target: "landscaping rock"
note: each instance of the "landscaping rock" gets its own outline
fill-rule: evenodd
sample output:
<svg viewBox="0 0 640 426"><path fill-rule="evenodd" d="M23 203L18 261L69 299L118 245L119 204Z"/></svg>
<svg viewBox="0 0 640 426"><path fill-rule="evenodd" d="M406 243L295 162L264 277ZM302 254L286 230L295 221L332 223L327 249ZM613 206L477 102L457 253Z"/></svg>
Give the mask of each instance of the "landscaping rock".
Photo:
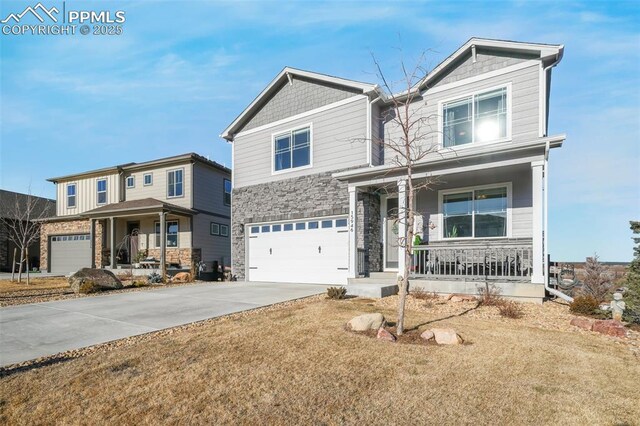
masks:
<svg viewBox="0 0 640 426"><path fill-rule="evenodd" d="M172 282L176 282L183 283L191 282L192 280L191 274L187 272L178 272L171 280Z"/></svg>
<svg viewBox="0 0 640 426"><path fill-rule="evenodd" d="M423 339L428 341L434 339L435 335L432 330L426 330L419 336Z"/></svg>
<svg viewBox="0 0 640 426"><path fill-rule="evenodd" d="M624 326L621 322L614 320L597 320L593 325L592 330L599 333L611 336L620 337L626 337L626 330Z"/></svg>
<svg viewBox="0 0 640 426"><path fill-rule="evenodd" d="M387 341L394 342L396 341L396 337L393 334L381 327L381 328L378 329L377 337L378 339Z"/></svg>
<svg viewBox="0 0 640 426"><path fill-rule="evenodd" d="M449 300L453 302L476 301L477 300L475 296L468 295L454 294L453 294L448 297L448 301Z"/></svg>
<svg viewBox="0 0 640 426"><path fill-rule="evenodd" d="M570 324L577 327L582 328L582 329L591 331L593 327L594 321L584 318L575 318L571 320Z"/></svg>
<svg viewBox="0 0 640 426"><path fill-rule="evenodd" d="M70 276L69 281L70 286L74 293L83 293L85 294L100 291L119 289L124 288L121 282L111 271L102 269L83 268Z"/></svg>
<svg viewBox="0 0 640 426"><path fill-rule="evenodd" d="M384 316L379 313L373 313L369 314L364 314L353 318L349 321L347 325L351 330L355 331L359 331L376 330L380 328L384 325L385 321Z"/></svg>
<svg viewBox="0 0 640 426"><path fill-rule="evenodd" d="M433 332L436 343L444 345L448 345L459 344L463 343L463 339L458 335L454 329L443 329L435 328L430 330Z"/></svg>

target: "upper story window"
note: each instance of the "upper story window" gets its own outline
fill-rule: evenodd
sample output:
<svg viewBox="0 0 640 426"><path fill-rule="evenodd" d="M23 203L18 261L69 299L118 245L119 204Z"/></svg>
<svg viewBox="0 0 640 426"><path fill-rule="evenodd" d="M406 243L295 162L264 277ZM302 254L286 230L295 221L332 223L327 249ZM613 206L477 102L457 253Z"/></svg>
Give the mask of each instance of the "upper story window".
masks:
<svg viewBox="0 0 640 426"><path fill-rule="evenodd" d="M143 176L143 185L146 186L152 185L153 181L153 177L152 173L145 173Z"/></svg>
<svg viewBox="0 0 640 426"><path fill-rule="evenodd" d="M232 188L231 181L228 179L224 179L224 186L223 190L224 190L223 200L225 205L230 206L231 204L231 198Z"/></svg>
<svg viewBox="0 0 640 426"><path fill-rule="evenodd" d="M67 208L75 208L76 206L76 185L77 184L73 183L71 184L67 184L66 189L66 194Z"/></svg>
<svg viewBox="0 0 640 426"><path fill-rule="evenodd" d="M508 191L507 186L472 189L461 191L447 191L442 196L442 212L444 221L443 232L443 238L479 238L504 237L508 236L507 227Z"/></svg>
<svg viewBox="0 0 640 426"><path fill-rule="evenodd" d="M445 102L442 106L443 128L443 147L450 147L472 143L497 141L508 137L508 96L507 87L498 88L451 101Z"/></svg>
<svg viewBox="0 0 640 426"><path fill-rule="evenodd" d="M96 195L97 204L106 204L107 202L107 180L105 179L99 179L96 181L97 187L97 197Z"/></svg>
<svg viewBox="0 0 640 426"><path fill-rule="evenodd" d="M172 170L167 172L167 197L179 197L183 196L183 177L184 169L178 169L176 170Z"/></svg>
<svg viewBox="0 0 640 426"><path fill-rule="evenodd" d="M134 188L135 186L135 176L128 176L126 179L126 187L129 188Z"/></svg>
<svg viewBox="0 0 640 426"><path fill-rule="evenodd" d="M273 171L276 172L286 171L292 169L305 167L311 165L311 125L303 128L293 130L277 134L273 136Z"/></svg>

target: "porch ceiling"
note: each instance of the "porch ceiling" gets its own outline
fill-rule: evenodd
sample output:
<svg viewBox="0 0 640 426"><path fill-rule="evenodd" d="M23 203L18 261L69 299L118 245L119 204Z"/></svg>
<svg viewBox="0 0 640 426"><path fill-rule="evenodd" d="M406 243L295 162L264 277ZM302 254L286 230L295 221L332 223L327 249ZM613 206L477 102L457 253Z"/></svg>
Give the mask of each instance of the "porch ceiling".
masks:
<svg viewBox="0 0 640 426"><path fill-rule="evenodd" d="M164 202L153 198L146 198L144 199L127 201L105 205L81 214L82 217L91 218L103 218L125 216L146 215L154 213L160 213L165 212L188 217L198 213L191 209Z"/></svg>

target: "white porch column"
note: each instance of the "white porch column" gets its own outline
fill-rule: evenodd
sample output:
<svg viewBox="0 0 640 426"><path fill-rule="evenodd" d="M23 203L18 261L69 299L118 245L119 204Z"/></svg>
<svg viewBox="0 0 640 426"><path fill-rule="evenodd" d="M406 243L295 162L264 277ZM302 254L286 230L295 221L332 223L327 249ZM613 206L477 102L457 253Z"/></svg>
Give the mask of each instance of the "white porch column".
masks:
<svg viewBox="0 0 640 426"><path fill-rule="evenodd" d="M159 213L160 219L160 260L161 274L164 280L166 273L166 213L162 212Z"/></svg>
<svg viewBox="0 0 640 426"><path fill-rule="evenodd" d="M357 188L353 187L348 187L349 195L349 238L349 272L348 276L352 278L359 276L358 265L357 234Z"/></svg>
<svg viewBox="0 0 640 426"><path fill-rule="evenodd" d="M544 200L543 192L544 162L542 161L531 162L532 176L532 238L533 242L532 263L533 268L531 282L537 284L543 284L545 275L544 266L545 262L544 257L544 226L543 222Z"/></svg>
<svg viewBox="0 0 640 426"><path fill-rule="evenodd" d="M398 264L398 276L403 276L404 272L405 255L406 245L407 244L406 239L406 221L407 215L406 211L407 207L406 188L406 179L399 179L397 183L398 187Z"/></svg>
<svg viewBox="0 0 640 426"><path fill-rule="evenodd" d="M116 259L116 221L114 217L110 217L110 265L111 269L116 269L117 260Z"/></svg>

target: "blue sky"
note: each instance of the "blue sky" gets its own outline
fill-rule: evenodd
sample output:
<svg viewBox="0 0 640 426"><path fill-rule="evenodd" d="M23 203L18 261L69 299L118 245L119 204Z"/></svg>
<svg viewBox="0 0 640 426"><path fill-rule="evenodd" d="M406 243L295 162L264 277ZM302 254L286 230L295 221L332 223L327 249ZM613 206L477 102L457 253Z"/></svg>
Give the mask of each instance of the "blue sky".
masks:
<svg viewBox="0 0 640 426"><path fill-rule="evenodd" d="M217 136L285 65L376 83L370 52L374 52L390 76L398 75L399 46L408 61L425 49L433 49L427 64L433 67L472 36L565 44L565 57L553 73L550 133L568 133L564 148L552 151L550 175L550 252L554 259L580 260L596 251L603 260L630 260L633 246L627 220L640 218L640 2L389 2L244 2L166 1L110 2L66 1L67 9L126 11L126 22L121 36L1 36L1 109L0 188L24 192L31 186L33 194L54 197L54 186L45 178L132 161L140 161L193 151L225 164L231 164L230 147ZM2 0L0 8L2 18L33 3ZM61 6L62 1L42 1L47 6Z"/></svg>

